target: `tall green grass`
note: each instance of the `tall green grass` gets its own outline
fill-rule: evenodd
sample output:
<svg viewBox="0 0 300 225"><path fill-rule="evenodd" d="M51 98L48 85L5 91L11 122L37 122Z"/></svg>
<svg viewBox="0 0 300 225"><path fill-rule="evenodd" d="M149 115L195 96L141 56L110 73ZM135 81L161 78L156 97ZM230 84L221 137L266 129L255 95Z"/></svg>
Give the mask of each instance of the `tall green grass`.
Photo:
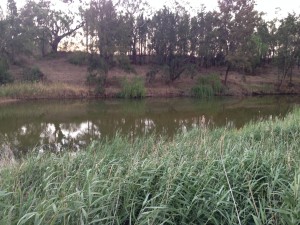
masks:
<svg viewBox="0 0 300 225"><path fill-rule="evenodd" d="M197 83L191 90L192 96L194 96L198 98L202 98L213 97L211 96L222 94L224 90L224 88L218 75L216 74L210 74L208 75L203 77L199 77L198 81L197 79Z"/></svg>
<svg viewBox="0 0 300 225"><path fill-rule="evenodd" d="M8 168L2 168L0 172L0 224L159 224L300 224L300 110L296 110L282 121L278 119L249 124L240 130L226 128L210 130L204 127L180 134L171 141L163 138L138 138L133 142L118 135L112 140L107 142L94 142L84 151L75 153L45 154L32 154L17 164Z"/></svg>
<svg viewBox="0 0 300 225"><path fill-rule="evenodd" d="M122 83L122 89L120 94L119 95L120 97L129 99L130 98L141 98L145 97L146 92L145 90L144 81L141 77L135 76L132 80L125 79Z"/></svg>

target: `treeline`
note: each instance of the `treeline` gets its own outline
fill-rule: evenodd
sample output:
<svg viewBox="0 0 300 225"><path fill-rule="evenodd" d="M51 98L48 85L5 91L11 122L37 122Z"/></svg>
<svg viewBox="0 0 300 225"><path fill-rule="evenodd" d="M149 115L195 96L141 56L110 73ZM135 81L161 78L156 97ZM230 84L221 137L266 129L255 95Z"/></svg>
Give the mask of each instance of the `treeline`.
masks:
<svg viewBox="0 0 300 225"><path fill-rule="evenodd" d="M123 61L130 59L132 63L148 63L151 55L151 62L168 66L171 80L176 80L187 67L197 70L202 67L221 66L226 66L226 73L225 84L229 70L238 70L247 74L255 74L257 68L270 63L276 64L280 72L279 78L280 83L288 77L292 81L293 68L299 67L300 49L300 16L293 13L280 20L264 21L262 13L255 10L255 0L218 0L218 9L208 12L205 7L201 6L196 14L191 12L182 5L175 1L172 8L166 6L156 11L149 13L149 7L146 1L142 0L90 0L82 1L77 12L65 12L52 6L50 1L42 0L36 1L28 0L24 7L17 9L15 0L8 0L6 12L0 15L0 52L2 65L5 59L14 62L19 54L38 54L44 56L57 51L64 38L74 36L76 32L80 32L82 50L88 52L91 57L89 62L91 69L100 67L106 72L116 64L116 60ZM61 0L68 7L78 6L73 0Z"/></svg>

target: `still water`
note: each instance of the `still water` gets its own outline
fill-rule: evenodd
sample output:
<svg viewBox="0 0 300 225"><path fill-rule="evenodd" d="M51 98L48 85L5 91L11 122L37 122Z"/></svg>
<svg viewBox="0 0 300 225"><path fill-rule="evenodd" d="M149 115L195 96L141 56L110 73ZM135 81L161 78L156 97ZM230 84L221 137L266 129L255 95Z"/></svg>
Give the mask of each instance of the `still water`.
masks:
<svg viewBox="0 0 300 225"><path fill-rule="evenodd" d="M241 99L235 98L214 98L209 100L187 99L149 99L137 101L119 100L71 101L44 101L22 102L0 105L0 147L4 145L9 145L13 152L18 155L31 151L35 147L43 150L60 151L66 147L76 150L87 144L92 140L97 139L111 138L117 133L128 136L133 139L138 136L142 135L146 135L154 132L158 135L165 135L170 138L180 131L185 131L195 127L199 126L204 122L210 126L215 127L227 125L240 127L251 120L255 120L272 116L283 116L292 109L296 105L300 104L300 97L284 96L286 97L254 97Z"/></svg>

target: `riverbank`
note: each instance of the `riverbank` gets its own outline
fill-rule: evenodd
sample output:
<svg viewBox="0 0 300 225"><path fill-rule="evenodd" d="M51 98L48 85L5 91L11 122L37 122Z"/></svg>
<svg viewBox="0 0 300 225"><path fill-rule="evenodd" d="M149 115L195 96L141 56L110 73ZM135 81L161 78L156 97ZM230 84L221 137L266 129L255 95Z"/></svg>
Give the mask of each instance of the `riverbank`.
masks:
<svg viewBox="0 0 300 225"><path fill-rule="evenodd" d="M299 108L282 120L277 119L249 124L240 129L223 128L210 130L204 126L189 132L180 134L172 140L161 138L138 138L133 142L117 135L113 140L106 142L94 141L85 151L73 152L62 152L58 154L42 153L33 153L20 161L0 170L0 224L78 224L78 220L83 224L143 224L147 223L156 224L166 223L175 224L240 224L267 224L298 224L300 220L299 214L300 190L300 154L299 150L300 142L300 112Z"/></svg>
<svg viewBox="0 0 300 225"><path fill-rule="evenodd" d="M180 78L172 82L166 82L166 78L164 74L164 69L160 68L158 73L153 76L150 81L147 75L151 71L157 70L150 65L132 65L133 73L127 73L118 68L114 68L108 72L105 86L103 87L104 91L100 94L95 92L98 86L93 84L87 85L87 66L70 64L68 60L68 55L62 54L54 58L36 59L27 60L26 66L39 68L45 76L43 82L39 84L22 83L22 68L18 66L12 66L10 72L17 83L0 87L0 98L13 99L61 99L74 98L78 99L85 98L114 98L119 97L122 90L122 84L125 79L130 80L137 76L140 77L144 84L146 97L189 97L193 95L192 90L197 84L197 80L210 74L214 74L224 83L226 67L220 67L203 68L191 77L191 74L186 73L182 74ZM241 74L234 71L229 72L227 85L223 87L223 91L218 95L231 96L272 95L296 94L300 94L300 70L294 69L294 75L292 85L287 79L279 88L278 81L278 73L277 69L267 64L263 69L258 70L255 76Z"/></svg>

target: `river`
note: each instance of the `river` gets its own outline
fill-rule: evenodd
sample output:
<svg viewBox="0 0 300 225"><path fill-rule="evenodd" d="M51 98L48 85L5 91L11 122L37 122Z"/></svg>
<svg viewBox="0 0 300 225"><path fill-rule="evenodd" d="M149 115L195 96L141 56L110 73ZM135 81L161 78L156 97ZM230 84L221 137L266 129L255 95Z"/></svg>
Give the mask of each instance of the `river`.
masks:
<svg viewBox="0 0 300 225"><path fill-rule="evenodd" d="M268 97L257 97L239 98L223 97L204 100L189 98L156 99L134 100L115 100L71 101L26 101L0 105L0 146L9 146L16 155L22 155L32 150L43 151L61 151L67 148L76 151L85 146L93 140L100 139L110 139L117 134L127 136L131 139L153 133L171 138L178 132L186 131L194 127L208 126L213 127L228 126L240 128L246 123L252 120L266 119L284 116L296 106L300 104L300 97L284 96L270 96Z"/></svg>

